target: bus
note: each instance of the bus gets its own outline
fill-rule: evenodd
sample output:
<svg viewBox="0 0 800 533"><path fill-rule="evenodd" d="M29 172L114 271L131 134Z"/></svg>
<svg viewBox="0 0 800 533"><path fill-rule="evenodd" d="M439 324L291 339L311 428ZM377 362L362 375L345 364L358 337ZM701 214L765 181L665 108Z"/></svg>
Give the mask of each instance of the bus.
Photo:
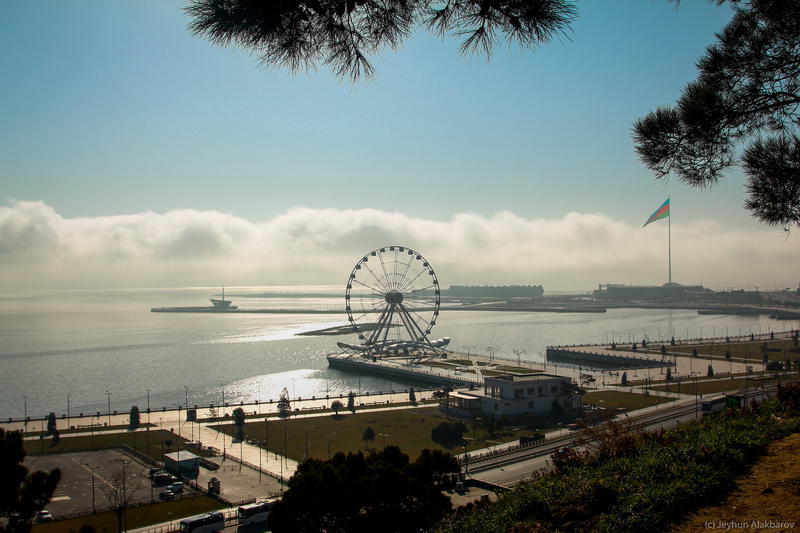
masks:
<svg viewBox="0 0 800 533"><path fill-rule="evenodd" d="M269 500L243 505L238 508L238 524L241 526L266 522L270 513L271 509L275 502L275 500Z"/></svg>
<svg viewBox="0 0 800 533"><path fill-rule="evenodd" d="M726 408L727 402L727 397L722 397L707 401L702 402L702 412L704 416L716 412L721 411Z"/></svg>
<svg viewBox="0 0 800 533"><path fill-rule="evenodd" d="M216 512L211 512L186 518L180 521L180 533L209 533L225 529L225 520L224 515L218 511Z"/></svg>

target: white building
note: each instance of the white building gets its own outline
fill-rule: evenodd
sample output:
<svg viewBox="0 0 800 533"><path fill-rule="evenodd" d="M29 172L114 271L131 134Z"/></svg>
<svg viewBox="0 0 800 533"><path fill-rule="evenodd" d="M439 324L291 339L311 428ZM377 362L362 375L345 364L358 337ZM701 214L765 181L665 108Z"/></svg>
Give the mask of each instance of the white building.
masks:
<svg viewBox="0 0 800 533"><path fill-rule="evenodd" d="M542 416L550 415L554 410L559 408L566 414L575 414L581 411L581 394L570 378L550 374L537 373L521 375L506 375L484 378L484 394L469 392L451 392L443 408L464 416L473 416L477 414L501 416L525 415Z"/></svg>
<svg viewBox="0 0 800 533"><path fill-rule="evenodd" d="M199 460L198 456L185 450L181 450L163 455L165 471L180 475L185 475L195 473L199 470Z"/></svg>

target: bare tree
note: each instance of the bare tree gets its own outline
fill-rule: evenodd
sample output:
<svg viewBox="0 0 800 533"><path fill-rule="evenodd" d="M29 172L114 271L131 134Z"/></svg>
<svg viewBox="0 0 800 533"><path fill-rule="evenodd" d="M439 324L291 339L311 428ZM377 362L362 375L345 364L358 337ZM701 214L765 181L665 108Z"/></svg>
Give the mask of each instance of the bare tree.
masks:
<svg viewBox="0 0 800 533"><path fill-rule="evenodd" d="M125 512L131 501L135 498L137 491L141 489L141 482L137 479L131 483L127 480L125 469L127 462L123 462L120 471L110 476L103 488L103 492L111 510L117 514L118 532L126 531L127 527L125 523L126 514Z"/></svg>

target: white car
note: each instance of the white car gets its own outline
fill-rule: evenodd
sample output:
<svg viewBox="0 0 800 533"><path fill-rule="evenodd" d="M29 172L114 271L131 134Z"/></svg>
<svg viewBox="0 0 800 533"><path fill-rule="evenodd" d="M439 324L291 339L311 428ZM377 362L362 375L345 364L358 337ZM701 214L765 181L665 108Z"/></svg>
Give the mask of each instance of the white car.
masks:
<svg viewBox="0 0 800 533"><path fill-rule="evenodd" d="M54 520L53 516L51 514L48 510L42 510L37 513L37 519L36 517L37 522L50 522Z"/></svg>

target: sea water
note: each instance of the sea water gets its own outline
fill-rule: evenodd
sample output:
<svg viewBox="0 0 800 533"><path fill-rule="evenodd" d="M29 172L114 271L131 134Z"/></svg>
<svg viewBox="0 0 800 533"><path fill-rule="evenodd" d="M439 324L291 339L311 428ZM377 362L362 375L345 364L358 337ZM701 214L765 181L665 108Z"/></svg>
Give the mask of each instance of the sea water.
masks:
<svg viewBox="0 0 800 533"><path fill-rule="evenodd" d="M382 378L352 375L328 368L325 355L337 351L336 341L357 342L355 335L325 336L297 336L302 332L346 324L346 314L281 314L151 313L151 306L205 306L210 296L219 297L219 289L201 288L172 289L25 291L0 292L0 418L29 416L38 418L50 412L67 413L68 397L70 414L105 412L110 399L112 410L127 411L134 404L145 410L148 398L153 410L180 405L219 405L224 393L226 402L277 399L284 387L293 398L406 388L409 384L392 383ZM452 350L541 361L547 345L650 340L734 335L785 330L800 327L797 321L779 321L763 316L728 316L700 315L690 310L613 309L605 313L543 313L442 311L431 337L450 337ZM226 297L242 308L344 309L340 287L262 288L226 288ZM272 293L271 297L257 297L265 291Z"/></svg>

